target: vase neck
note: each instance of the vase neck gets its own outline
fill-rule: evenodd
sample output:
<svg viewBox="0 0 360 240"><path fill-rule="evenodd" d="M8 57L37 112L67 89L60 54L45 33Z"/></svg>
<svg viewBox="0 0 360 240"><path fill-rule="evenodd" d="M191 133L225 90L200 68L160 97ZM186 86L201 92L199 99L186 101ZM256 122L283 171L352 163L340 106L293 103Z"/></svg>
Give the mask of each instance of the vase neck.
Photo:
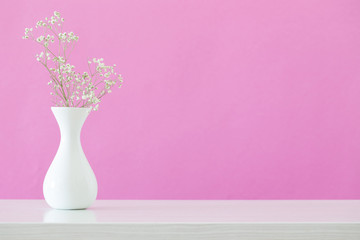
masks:
<svg viewBox="0 0 360 240"><path fill-rule="evenodd" d="M61 141L71 141L69 142L75 141L79 141L80 137L81 129L86 119L89 114L89 109L85 108L78 108L56 107L52 107L52 111L56 119L60 129L61 135Z"/></svg>

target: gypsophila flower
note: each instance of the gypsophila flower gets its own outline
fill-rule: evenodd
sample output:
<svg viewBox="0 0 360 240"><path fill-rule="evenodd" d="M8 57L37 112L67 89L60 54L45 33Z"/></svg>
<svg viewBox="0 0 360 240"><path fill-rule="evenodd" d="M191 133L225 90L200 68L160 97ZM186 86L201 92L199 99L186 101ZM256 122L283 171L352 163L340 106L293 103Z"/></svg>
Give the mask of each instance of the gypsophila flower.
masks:
<svg viewBox="0 0 360 240"><path fill-rule="evenodd" d="M75 66L70 64L68 60L72 50L79 38L75 33L63 31L63 25L64 20L59 12L55 11L53 15L37 22L35 28L40 29L42 34L35 37L33 28L25 28L25 33L22 38L34 41L43 47L43 51L36 55L36 60L42 64L46 68L50 75L51 80L47 84L53 89L50 93L54 99L55 106L70 107L87 107L95 111L98 110L102 97L107 94L112 92L112 88L116 85L121 86L123 81L121 75L116 73L114 69L115 65L105 65L103 58L93 58L92 61L88 60L88 71L81 73L75 71Z"/></svg>

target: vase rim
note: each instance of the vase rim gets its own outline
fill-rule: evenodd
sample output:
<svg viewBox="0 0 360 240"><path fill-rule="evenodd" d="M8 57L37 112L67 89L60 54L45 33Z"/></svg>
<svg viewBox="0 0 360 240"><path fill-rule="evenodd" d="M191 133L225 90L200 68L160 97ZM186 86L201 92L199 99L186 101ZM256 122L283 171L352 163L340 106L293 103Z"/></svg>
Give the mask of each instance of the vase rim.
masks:
<svg viewBox="0 0 360 240"><path fill-rule="evenodd" d="M51 107L51 109L90 109L90 107Z"/></svg>

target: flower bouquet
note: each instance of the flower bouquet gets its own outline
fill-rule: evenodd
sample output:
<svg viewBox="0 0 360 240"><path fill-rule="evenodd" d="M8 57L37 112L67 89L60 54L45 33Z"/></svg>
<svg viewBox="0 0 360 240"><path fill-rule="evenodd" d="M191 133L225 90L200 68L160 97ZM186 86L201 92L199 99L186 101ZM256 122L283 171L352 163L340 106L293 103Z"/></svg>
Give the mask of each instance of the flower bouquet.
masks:
<svg viewBox="0 0 360 240"><path fill-rule="evenodd" d="M40 45L43 49L39 54L36 54L36 60L45 67L50 76L50 80L47 84L51 86L51 94L53 97L53 104L58 107L78 107L85 108L89 107L93 110L96 111L102 98L107 94L112 92L112 88L116 85L121 88L123 80L121 75L116 73L114 69L116 65L105 65L102 58L94 58L87 61L88 70L82 73L76 72L74 65L69 63L69 58L75 46L80 38L72 32L64 32L63 29L64 18L62 18L59 12L55 11L53 16L37 22L35 28L40 35L34 35L34 28L25 28L25 34L22 39L28 39L33 41Z"/></svg>

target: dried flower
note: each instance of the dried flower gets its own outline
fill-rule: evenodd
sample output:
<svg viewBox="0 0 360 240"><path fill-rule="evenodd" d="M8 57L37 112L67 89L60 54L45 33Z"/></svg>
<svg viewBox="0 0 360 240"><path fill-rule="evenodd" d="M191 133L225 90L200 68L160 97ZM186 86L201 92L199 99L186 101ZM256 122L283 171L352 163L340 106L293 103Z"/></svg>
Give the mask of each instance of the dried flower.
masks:
<svg viewBox="0 0 360 240"><path fill-rule="evenodd" d="M72 32L64 32L62 24L64 20L59 12L55 11L53 16L37 22L35 28L42 28L42 35L35 37L33 33L33 28L25 28L25 33L22 39L29 39L35 41L43 47L43 51L36 55L36 60L40 62L48 71L51 79L47 84L51 86L52 90L50 94L54 97L54 102L56 106L69 107L87 107L95 111L98 109L102 97L107 94L112 92L111 88L116 85L120 88L123 82L121 75L116 73L114 69L115 65L105 65L102 58L93 58L92 61L88 60L89 71L82 74L75 71L75 66L70 64L68 61L69 56L75 44L80 38ZM58 42L54 46L58 47L57 51L53 50L52 43Z"/></svg>

